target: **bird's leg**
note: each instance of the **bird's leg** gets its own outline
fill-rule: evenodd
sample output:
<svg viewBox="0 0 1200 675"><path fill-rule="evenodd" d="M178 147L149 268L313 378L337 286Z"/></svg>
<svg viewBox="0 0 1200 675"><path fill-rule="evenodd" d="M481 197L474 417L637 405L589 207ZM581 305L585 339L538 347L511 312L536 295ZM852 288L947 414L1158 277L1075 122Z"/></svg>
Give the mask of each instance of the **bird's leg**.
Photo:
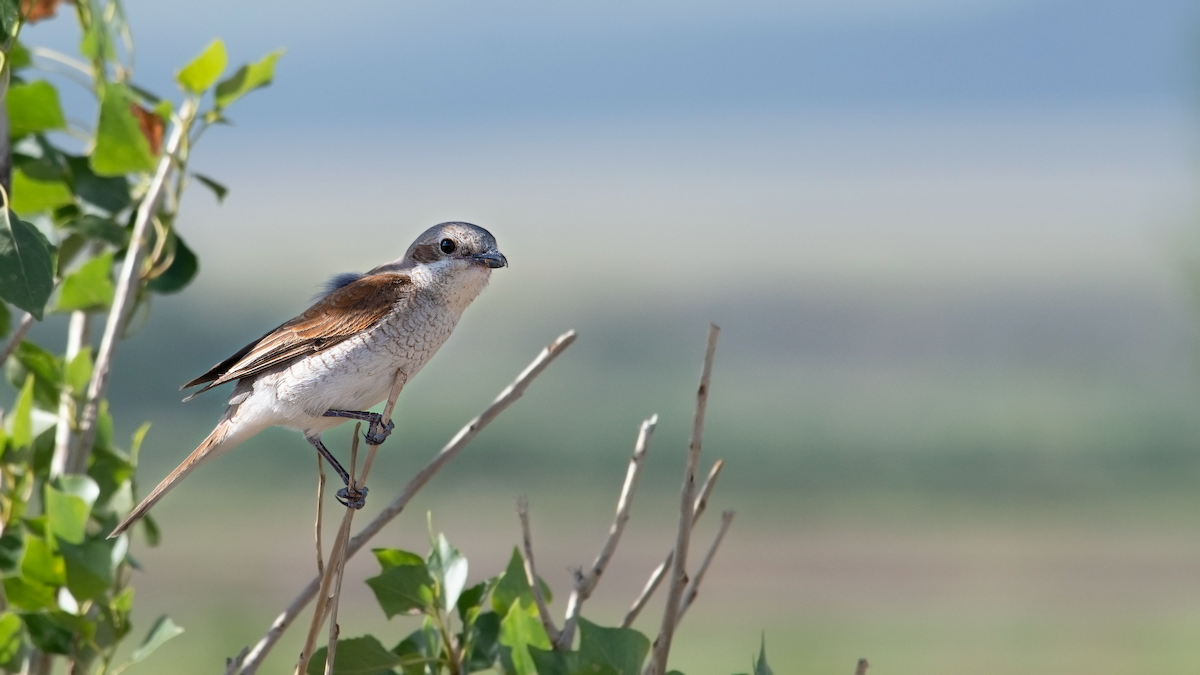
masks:
<svg viewBox="0 0 1200 675"><path fill-rule="evenodd" d="M333 456L323 444L319 436L306 436L307 440L315 447L318 452L332 467L342 479L346 487L336 493L337 500L344 505L356 509L361 509L365 504L365 499L368 489L365 485L360 489L356 489L352 483L348 473Z"/></svg>
<svg viewBox="0 0 1200 675"><path fill-rule="evenodd" d="M394 422L389 420L386 426L382 423L382 415L378 413L357 411L329 409L322 416L341 417L369 422L369 427L364 437L368 444L376 446L381 445L394 428Z"/></svg>

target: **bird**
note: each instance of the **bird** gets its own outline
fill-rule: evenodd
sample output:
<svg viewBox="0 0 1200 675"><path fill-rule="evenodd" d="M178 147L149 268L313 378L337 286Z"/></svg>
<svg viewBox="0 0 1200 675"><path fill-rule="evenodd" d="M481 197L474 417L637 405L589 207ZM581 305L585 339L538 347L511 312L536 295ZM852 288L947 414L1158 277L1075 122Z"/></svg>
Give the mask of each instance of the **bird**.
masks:
<svg viewBox="0 0 1200 675"><path fill-rule="evenodd" d="M321 433L351 419L368 421L367 442L378 446L390 432L393 424L383 425L379 413L363 412L387 398L398 375L404 383L416 375L448 338L466 308L487 286L492 270L509 266L491 233L481 227L463 222L445 222L425 230L399 259L379 266L364 274L341 274L329 282L324 295L300 315L280 325L180 388L203 387L183 400L229 382L236 382L225 411L213 430L187 458L152 490L108 536L113 538L123 533L199 465L220 455L267 428L277 426L298 430L334 468L347 486L338 493L339 502L358 509L365 503L366 487L356 490L347 473L321 442Z"/></svg>

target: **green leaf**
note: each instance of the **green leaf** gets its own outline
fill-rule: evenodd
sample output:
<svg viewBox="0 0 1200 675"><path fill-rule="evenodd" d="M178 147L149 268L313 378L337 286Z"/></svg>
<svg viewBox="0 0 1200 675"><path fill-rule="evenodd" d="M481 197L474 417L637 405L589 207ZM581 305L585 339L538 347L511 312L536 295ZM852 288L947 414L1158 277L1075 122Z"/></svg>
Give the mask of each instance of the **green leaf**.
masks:
<svg viewBox="0 0 1200 675"><path fill-rule="evenodd" d="M235 74L217 85L215 95L215 102L216 108L221 109L226 107L250 91L268 85L273 79L275 63L282 54L284 50L278 50L268 55L258 62L242 66Z"/></svg>
<svg viewBox="0 0 1200 675"><path fill-rule="evenodd" d="M228 188L222 184L205 175L193 172L191 175L213 192L219 203L223 203L223 201L228 192Z"/></svg>
<svg viewBox="0 0 1200 675"><path fill-rule="evenodd" d="M5 102L10 124L10 137L14 139L29 133L66 128L66 122L56 89L48 82L42 79L27 83L13 83L9 88Z"/></svg>
<svg viewBox="0 0 1200 675"><path fill-rule="evenodd" d="M519 599L526 599L528 605L533 603L532 589L528 582L524 567L524 562L519 550L514 546L512 555L505 571L501 576L492 595L492 608L498 614L502 616L507 614L512 603ZM539 581L544 598L547 603L552 602L552 595L549 588L540 578Z"/></svg>
<svg viewBox="0 0 1200 675"><path fill-rule="evenodd" d="M594 665L609 666L620 675L639 675L644 661L651 645L649 638L636 630L624 628L608 628L600 626L580 617L579 621L580 635L580 643L579 654L582 665L589 668Z"/></svg>
<svg viewBox="0 0 1200 675"><path fill-rule="evenodd" d="M55 551L47 540L30 534L26 539L24 553L22 557L21 570L22 575L28 580L51 587L63 585L66 580L66 569L64 559Z"/></svg>
<svg viewBox="0 0 1200 675"><path fill-rule="evenodd" d="M54 267L52 247L41 232L31 225L21 220L10 209L0 209L0 298L30 313L38 320L42 319L44 307L53 289Z"/></svg>
<svg viewBox="0 0 1200 675"><path fill-rule="evenodd" d="M32 64L32 58L30 52L19 42L14 41L8 53L8 58L11 69L15 71L21 68L27 67Z"/></svg>
<svg viewBox="0 0 1200 675"><path fill-rule="evenodd" d="M530 654L529 647L533 647L546 650L550 649L550 641L538 617L537 609L530 603L527 607L522 599L513 602L501 623L499 643L508 649L502 651L506 672L513 672L519 675L538 675L533 659Z"/></svg>
<svg viewBox="0 0 1200 675"><path fill-rule="evenodd" d="M26 613L21 615L29 634L33 646L44 652L65 655L70 654L73 641L73 630L50 615L41 613Z"/></svg>
<svg viewBox="0 0 1200 675"><path fill-rule="evenodd" d="M136 663L144 659L166 642L184 632L183 628L178 626L166 615L162 615L154 623L143 642L134 652L131 657L130 663Z"/></svg>
<svg viewBox="0 0 1200 675"><path fill-rule="evenodd" d="M111 219L89 214L80 217L67 222L64 227L68 230L87 238L107 243L119 248L126 245L127 233L125 228Z"/></svg>
<svg viewBox="0 0 1200 675"><path fill-rule="evenodd" d="M753 675L773 675L772 671L767 663L765 651L765 634L762 639L759 657L753 661Z"/></svg>
<svg viewBox="0 0 1200 675"><path fill-rule="evenodd" d="M90 346L81 348L65 369L65 383L69 386L71 391L78 396L85 393L90 382L93 370L93 363Z"/></svg>
<svg viewBox="0 0 1200 675"><path fill-rule="evenodd" d="M45 585L22 577L6 577L2 580L6 598L11 605L23 609L33 611L56 608L57 604L54 587Z"/></svg>
<svg viewBox="0 0 1200 675"><path fill-rule="evenodd" d="M468 672L476 672L492 668L499 657L500 652L499 638L501 622L501 617L493 612L487 612L479 615L473 622L471 628L470 653L465 661Z"/></svg>
<svg viewBox="0 0 1200 675"><path fill-rule="evenodd" d="M386 649L375 637L369 635L361 637L342 640L338 640L333 675L380 675L401 663L401 658L396 654ZM314 653L306 672L310 675L320 675L325 672L326 648L321 648Z"/></svg>
<svg viewBox="0 0 1200 675"><path fill-rule="evenodd" d="M389 619L396 615L427 608L431 602L433 581L425 564L419 557L407 552L394 549L375 549L375 554L384 570L377 576L367 579L366 583L371 587L381 607Z"/></svg>
<svg viewBox="0 0 1200 675"><path fill-rule="evenodd" d="M11 329L11 314L5 303L0 302L0 337L6 336Z"/></svg>
<svg viewBox="0 0 1200 675"><path fill-rule="evenodd" d="M176 78L181 87L195 94L201 94L209 88L222 74L227 64L227 54L223 43L220 39L216 39L196 58L178 72Z"/></svg>
<svg viewBox="0 0 1200 675"><path fill-rule="evenodd" d="M75 195L82 201L111 214L120 212L131 204L131 199L128 181L124 174L104 177L96 175L89 165L87 157L68 156L65 160L68 165ZM119 246L123 245L123 238L114 242L103 237L97 237Z"/></svg>
<svg viewBox="0 0 1200 675"><path fill-rule="evenodd" d="M23 640L22 621L18 615L10 611L0 612L0 668L12 671L20 670L19 662L23 653Z"/></svg>
<svg viewBox="0 0 1200 675"><path fill-rule="evenodd" d="M187 286L194 278L198 272L199 268L198 258L177 234L172 232L171 239L174 255L171 265L160 275L150 280L147 284L148 289L157 293L166 294L178 292Z"/></svg>
<svg viewBox="0 0 1200 675"><path fill-rule="evenodd" d="M59 294L56 311L67 312L78 310L106 309L113 300L115 289L112 279L113 253L107 253L93 258L65 277Z"/></svg>
<svg viewBox="0 0 1200 675"><path fill-rule="evenodd" d="M468 561L459 551L448 542L444 535L439 534L435 546L431 552L427 563L430 574L439 586L439 598L441 602L441 609L446 612L453 611L465 585L468 574Z"/></svg>
<svg viewBox="0 0 1200 675"><path fill-rule="evenodd" d="M13 447L18 449L30 446L33 441L33 423L32 419L33 403L34 378L33 374L28 374L18 396L13 414L11 432Z"/></svg>
<svg viewBox="0 0 1200 675"><path fill-rule="evenodd" d="M0 538L0 573L9 574L17 570L23 554L24 542L21 528L8 528Z"/></svg>
<svg viewBox="0 0 1200 675"><path fill-rule="evenodd" d="M47 517L47 530L59 540L74 544L83 543L91 507L101 492L94 479L84 475L63 476L59 479L60 489L48 484L45 488L45 510Z"/></svg>
<svg viewBox="0 0 1200 675"><path fill-rule="evenodd" d="M32 342L25 340L20 343L14 351L12 360L8 364L8 379L14 385L23 384L26 376L31 373L35 376L34 393L34 403L45 409L56 409L59 401L59 394L63 379L61 362L58 357Z"/></svg>
<svg viewBox="0 0 1200 675"><path fill-rule="evenodd" d="M12 195L11 208L17 211L29 213L37 213L50 211L72 202L73 196L67 184L59 180L44 181L36 179L26 174L19 166L13 172Z"/></svg>
<svg viewBox="0 0 1200 675"><path fill-rule="evenodd" d="M0 0L0 30L6 36L16 36L20 24L20 13L19 0Z"/></svg>
<svg viewBox="0 0 1200 675"><path fill-rule="evenodd" d="M431 672L440 672L437 665L445 663L440 636L430 620L426 620L421 628L411 633L390 651L401 658L401 672L405 675L427 675Z"/></svg>
<svg viewBox="0 0 1200 675"><path fill-rule="evenodd" d="M135 116L131 110L136 101L129 87L122 83L105 83L101 91L100 115L97 129L95 146L91 158L91 169L99 176L115 176L137 172L149 172L155 169L156 160Z"/></svg>
<svg viewBox="0 0 1200 675"><path fill-rule="evenodd" d="M60 542L60 548L65 565L67 587L75 598L81 601L87 599L101 601L113 582L113 563L112 558L113 542L109 540L91 540L79 546Z"/></svg>

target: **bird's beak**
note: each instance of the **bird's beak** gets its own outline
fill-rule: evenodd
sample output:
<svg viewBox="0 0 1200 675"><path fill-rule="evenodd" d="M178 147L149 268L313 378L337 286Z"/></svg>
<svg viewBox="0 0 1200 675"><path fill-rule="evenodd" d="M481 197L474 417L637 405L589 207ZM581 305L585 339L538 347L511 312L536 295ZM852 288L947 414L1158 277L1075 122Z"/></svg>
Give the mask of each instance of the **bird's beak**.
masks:
<svg viewBox="0 0 1200 675"><path fill-rule="evenodd" d="M483 253L470 256L472 261L478 264L484 265L490 268L494 269L508 266L507 259L503 254L496 250L492 249Z"/></svg>

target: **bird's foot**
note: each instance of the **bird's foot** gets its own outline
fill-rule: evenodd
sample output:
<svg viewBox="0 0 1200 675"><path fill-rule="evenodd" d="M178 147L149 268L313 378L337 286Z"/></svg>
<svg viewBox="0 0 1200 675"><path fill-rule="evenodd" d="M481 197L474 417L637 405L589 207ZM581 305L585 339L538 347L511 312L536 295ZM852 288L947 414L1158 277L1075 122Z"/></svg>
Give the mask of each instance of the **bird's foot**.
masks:
<svg viewBox="0 0 1200 675"><path fill-rule="evenodd" d="M365 485L359 490L351 485L337 491L336 496L338 502L349 508L360 509L365 505L366 496L369 490Z"/></svg>
<svg viewBox="0 0 1200 675"><path fill-rule="evenodd" d="M368 431L364 434L365 440L371 445L377 446L382 444L394 428L394 423L390 419L385 427L382 421L382 414L371 412L330 409L323 413L324 416L341 417L369 422Z"/></svg>
<svg viewBox="0 0 1200 675"><path fill-rule="evenodd" d="M374 446L379 446L384 442L394 428L394 422L389 420L386 426L382 424L382 420L379 416L371 420L367 432L365 432L364 437L368 444Z"/></svg>

